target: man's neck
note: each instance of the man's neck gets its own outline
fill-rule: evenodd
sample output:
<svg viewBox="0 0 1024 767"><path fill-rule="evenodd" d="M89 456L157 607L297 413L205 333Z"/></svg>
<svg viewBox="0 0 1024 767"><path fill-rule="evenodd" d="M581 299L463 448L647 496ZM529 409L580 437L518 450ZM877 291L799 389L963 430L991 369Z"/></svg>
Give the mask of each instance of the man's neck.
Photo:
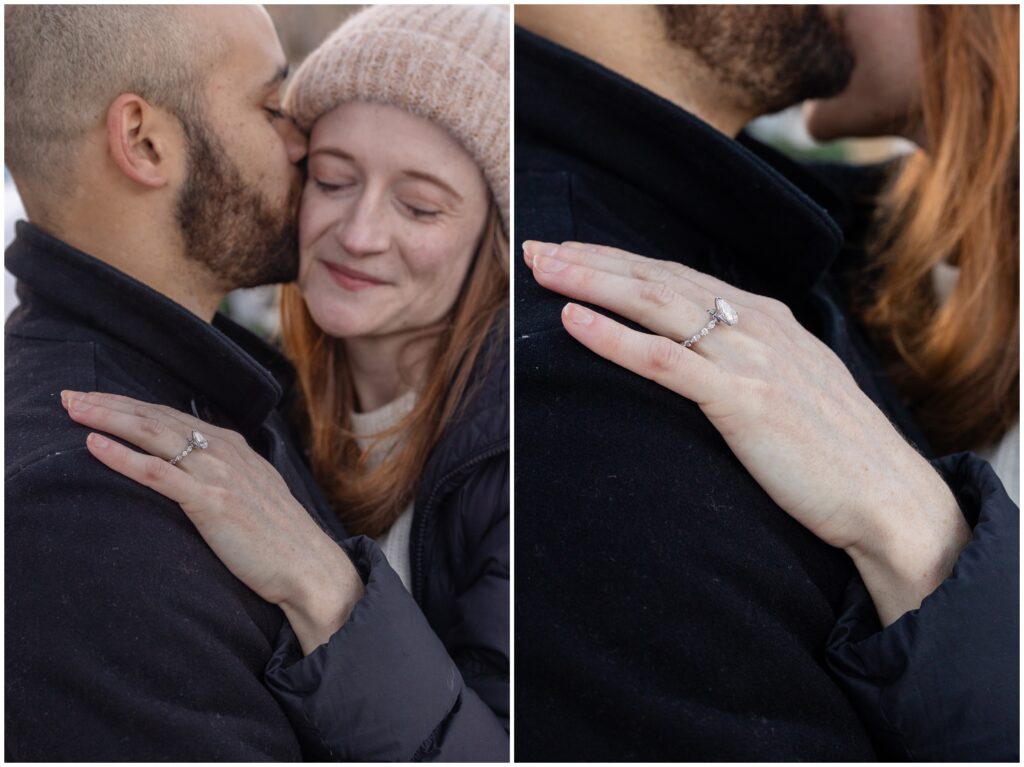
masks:
<svg viewBox="0 0 1024 767"><path fill-rule="evenodd" d="M210 285L213 281L200 264L190 263L185 256L178 236L161 234L164 230L157 225L140 227L138 219L133 220L130 226L123 223L100 220L96 217L89 221L67 217L59 223L43 222L40 226L70 245L108 264L169 298L207 322L211 322L225 294L224 290Z"/></svg>
<svg viewBox="0 0 1024 767"><path fill-rule="evenodd" d="M757 116L739 107L728 95L730 91L690 52L669 40L657 8L649 5L569 6L518 5L516 9L516 23L527 29L600 64L688 111L726 135L734 138L749 120Z"/></svg>

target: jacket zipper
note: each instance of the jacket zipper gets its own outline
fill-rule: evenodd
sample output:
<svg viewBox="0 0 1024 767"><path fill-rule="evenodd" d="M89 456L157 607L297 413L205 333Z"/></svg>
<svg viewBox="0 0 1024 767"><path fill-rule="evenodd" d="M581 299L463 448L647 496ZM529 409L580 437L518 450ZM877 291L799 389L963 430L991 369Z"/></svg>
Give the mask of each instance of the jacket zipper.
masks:
<svg viewBox="0 0 1024 767"><path fill-rule="evenodd" d="M480 463L508 451L510 446L507 442L482 452L445 474L435 485L422 509L414 511L416 524L414 533L415 539L415 547L413 551L413 597L422 608L424 581L423 565L424 559L423 552L426 523L441 492L454 477Z"/></svg>

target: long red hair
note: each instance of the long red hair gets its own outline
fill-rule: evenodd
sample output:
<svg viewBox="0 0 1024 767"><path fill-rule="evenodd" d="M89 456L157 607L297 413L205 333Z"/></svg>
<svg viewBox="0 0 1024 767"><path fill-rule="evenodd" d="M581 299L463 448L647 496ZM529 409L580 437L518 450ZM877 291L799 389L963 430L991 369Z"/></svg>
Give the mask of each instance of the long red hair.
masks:
<svg viewBox="0 0 1024 767"><path fill-rule="evenodd" d="M356 404L355 390L345 358L344 341L327 335L313 320L296 285L285 285L281 294L282 341L285 352L296 368L301 398L297 415L315 477L349 533L378 536L387 531L413 498L426 461L465 397L472 396L470 375L486 350L488 335L503 326L509 299L509 249L497 206L492 201L482 235L456 303L440 326L427 330L432 348L427 378L413 411L390 430L378 434L366 450L360 450L349 418ZM401 436L395 447L374 469L370 457L395 433Z"/></svg>
<svg viewBox="0 0 1024 767"><path fill-rule="evenodd" d="M877 290L863 312L864 321L893 363L892 374L936 449L942 452L978 447L1001 437L1019 416L1019 10L1017 6L920 6L919 11L922 57L922 129L929 148L909 156L881 199L873 268L878 276ZM931 282L934 267L944 261L959 267L959 278L949 298L941 301Z"/></svg>

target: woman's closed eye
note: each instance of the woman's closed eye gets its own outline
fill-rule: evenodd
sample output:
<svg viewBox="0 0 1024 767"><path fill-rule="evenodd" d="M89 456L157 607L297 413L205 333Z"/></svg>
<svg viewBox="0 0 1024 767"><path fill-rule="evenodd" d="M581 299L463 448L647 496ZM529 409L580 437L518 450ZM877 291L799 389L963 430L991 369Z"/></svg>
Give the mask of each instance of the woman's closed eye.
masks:
<svg viewBox="0 0 1024 767"><path fill-rule="evenodd" d="M431 220L437 218L442 212L441 210L424 207L406 202L400 203L408 210L411 215L418 219L425 220Z"/></svg>
<svg viewBox="0 0 1024 767"><path fill-rule="evenodd" d="M325 180L317 177L313 177L313 181L319 190L326 193L332 193L342 191L351 188L356 185L354 181L336 180Z"/></svg>

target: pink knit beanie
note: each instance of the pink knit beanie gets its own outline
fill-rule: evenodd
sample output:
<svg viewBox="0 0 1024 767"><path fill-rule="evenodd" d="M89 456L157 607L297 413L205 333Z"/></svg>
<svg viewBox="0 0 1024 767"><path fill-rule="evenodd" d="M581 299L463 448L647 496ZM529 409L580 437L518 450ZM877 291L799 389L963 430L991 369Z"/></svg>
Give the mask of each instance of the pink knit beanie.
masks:
<svg viewBox="0 0 1024 767"><path fill-rule="evenodd" d="M356 100L394 105L443 126L469 153L479 165L499 207L506 235L509 228L509 14L506 6L432 5L376 5L350 17L306 59L295 75L286 95L285 107L307 131L318 118L343 103Z"/></svg>

